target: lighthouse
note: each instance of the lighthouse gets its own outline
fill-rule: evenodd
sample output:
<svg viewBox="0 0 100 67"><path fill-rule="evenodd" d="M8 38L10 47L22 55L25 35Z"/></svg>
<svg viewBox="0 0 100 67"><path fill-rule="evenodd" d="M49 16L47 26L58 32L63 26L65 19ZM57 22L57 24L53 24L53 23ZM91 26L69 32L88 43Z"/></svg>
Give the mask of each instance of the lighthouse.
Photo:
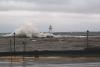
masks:
<svg viewBox="0 0 100 67"><path fill-rule="evenodd" d="M51 38L52 36L52 30L53 28L51 24L48 29L49 29L49 32Z"/></svg>

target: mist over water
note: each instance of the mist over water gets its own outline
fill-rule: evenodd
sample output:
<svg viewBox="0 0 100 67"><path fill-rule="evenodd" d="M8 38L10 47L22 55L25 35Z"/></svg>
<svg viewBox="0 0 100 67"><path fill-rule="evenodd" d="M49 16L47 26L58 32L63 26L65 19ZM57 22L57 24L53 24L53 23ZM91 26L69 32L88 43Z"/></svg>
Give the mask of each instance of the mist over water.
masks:
<svg viewBox="0 0 100 67"><path fill-rule="evenodd" d="M28 22L23 24L15 30L15 32L17 36L21 36L25 35L27 37L31 37L36 36L36 37L40 36L40 35L37 29L31 22Z"/></svg>
<svg viewBox="0 0 100 67"><path fill-rule="evenodd" d="M32 22L27 22L25 23L24 23L17 28L16 30L9 35L7 36L13 36L13 34L15 31L16 35L16 36L20 36L31 37L29 38L34 37L46 37L54 34L47 33L39 32L37 27L34 26Z"/></svg>
<svg viewBox="0 0 100 67"><path fill-rule="evenodd" d="M12 32L11 34L3 34L0 36L13 36L13 34L15 31L16 35L16 36L21 37L31 37L29 38L36 37L46 37L50 36L57 37L81 37L79 38L84 37L86 36L86 32L55 32L51 34L52 33L48 33L48 31L44 33L45 32L39 32L39 30L35 25L34 23L33 25L33 22L29 20L28 21L24 21L26 22L20 25L19 26L19 27L15 29L16 30ZM100 32L89 32L89 35L92 36L100 36ZM48 29L48 28L47 27L47 29Z"/></svg>

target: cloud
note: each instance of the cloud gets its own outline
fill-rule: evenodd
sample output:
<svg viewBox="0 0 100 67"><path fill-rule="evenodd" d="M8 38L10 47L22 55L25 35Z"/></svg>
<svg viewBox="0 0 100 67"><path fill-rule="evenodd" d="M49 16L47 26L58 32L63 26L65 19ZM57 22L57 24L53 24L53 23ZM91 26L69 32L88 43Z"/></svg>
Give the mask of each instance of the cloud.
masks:
<svg viewBox="0 0 100 67"><path fill-rule="evenodd" d="M31 10L35 7L36 9L36 7L35 3L31 2L33 3L29 2L22 1L10 0L8 1L4 0L0 0L0 10L2 11L6 10L4 11L9 10Z"/></svg>
<svg viewBox="0 0 100 67"><path fill-rule="evenodd" d="M100 14L91 14L75 13L70 13L56 12L40 11L0 11L0 25L3 25L2 29L4 27L6 29L8 29L9 26L10 30L11 31L15 30L15 28L19 26L19 25L23 23L27 20L31 20L32 23L35 24L36 28L37 26L40 31L45 31L47 32L48 31L48 27L51 23L53 25L54 29L54 31L81 31L79 30L83 31L87 29L92 30L100 30L98 29L100 26L100 22L99 24L100 20L99 21L100 17Z"/></svg>
<svg viewBox="0 0 100 67"><path fill-rule="evenodd" d="M50 21L57 21L57 22L70 20L70 22L74 22L78 20L78 21L82 22L80 21L84 22L82 21L89 21L94 22L99 21L100 17L100 14L90 14L76 13L68 13L58 12L54 12L40 11L0 11L0 15L2 19L3 15L5 17L6 16L10 17L8 16L21 16L19 17L23 16L22 17L26 16L29 17L33 17L34 21L35 20L41 21L40 20L48 21L52 20Z"/></svg>
<svg viewBox="0 0 100 67"><path fill-rule="evenodd" d="M32 22L41 30L39 31L48 31L48 27L51 23L54 27L54 30L57 31L80 31L88 29L93 30L99 30L100 25L99 21L100 23L100 7L99 9L100 4L100 0L77 0L79 1L73 0L0 0L0 29L1 31L4 27L5 31L11 31L15 30L16 27L23 23L24 23L24 21L28 19L33 21ZM9 30L6 30L7 29L9 28Z"/></svg>
<svg viewBox="0 0 100 67"><path fill-rule="evenodd" d="M60 12L75 13L100 13L100 7L99 9L100 4L100 0L77 0L79 1L73 0L0 0L0 10L25 10L40 11L51 11Z"/></svg>

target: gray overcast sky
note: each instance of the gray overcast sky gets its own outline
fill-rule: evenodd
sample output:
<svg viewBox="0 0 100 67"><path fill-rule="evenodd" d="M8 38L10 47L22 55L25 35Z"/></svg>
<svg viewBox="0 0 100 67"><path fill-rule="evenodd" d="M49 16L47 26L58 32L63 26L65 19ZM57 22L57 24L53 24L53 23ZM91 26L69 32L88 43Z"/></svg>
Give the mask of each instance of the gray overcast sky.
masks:
<svg viewBox="0 0 100 67"><path fill-rule="evenodd" d="M84 31L88 29L92 31L100 31L100 0L0 0L0 32L11 32L15 30L19 25L25 23L25 22L29 23L27 22L32 22L39 30L40 31L48 31L48 27L50 24L53 25L54 31L60 31L64 32L71 31Z"/></svg>

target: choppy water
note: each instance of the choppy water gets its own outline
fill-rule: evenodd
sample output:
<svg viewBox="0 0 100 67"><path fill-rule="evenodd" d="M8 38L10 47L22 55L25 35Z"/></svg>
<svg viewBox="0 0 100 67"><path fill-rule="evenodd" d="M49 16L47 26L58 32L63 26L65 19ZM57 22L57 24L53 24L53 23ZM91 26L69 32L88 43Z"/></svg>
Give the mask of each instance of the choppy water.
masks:
<svg viewBox="0 0 100 67"><path fill-rule="evenodd" d="M58 63L60 64L51 63L45 62L47 63L37 62L33 62L25 64L26 65L20 64L15 64L11 65L10 63L5 62L1 62L0 65L0 67L100 67L100 62L92 62L88 63L90 62L86 63Z"/></svg>
<svg viewBox="0 0 100 67"><path fill-rule="evenodd" d="M59 37L82 37L86 36L86 32L54 32L53 34L58 36ZM100 32L89 32L89 36L100 36ZM0 33L0 36L3 36L9 34L11 33Z"/></svg>

